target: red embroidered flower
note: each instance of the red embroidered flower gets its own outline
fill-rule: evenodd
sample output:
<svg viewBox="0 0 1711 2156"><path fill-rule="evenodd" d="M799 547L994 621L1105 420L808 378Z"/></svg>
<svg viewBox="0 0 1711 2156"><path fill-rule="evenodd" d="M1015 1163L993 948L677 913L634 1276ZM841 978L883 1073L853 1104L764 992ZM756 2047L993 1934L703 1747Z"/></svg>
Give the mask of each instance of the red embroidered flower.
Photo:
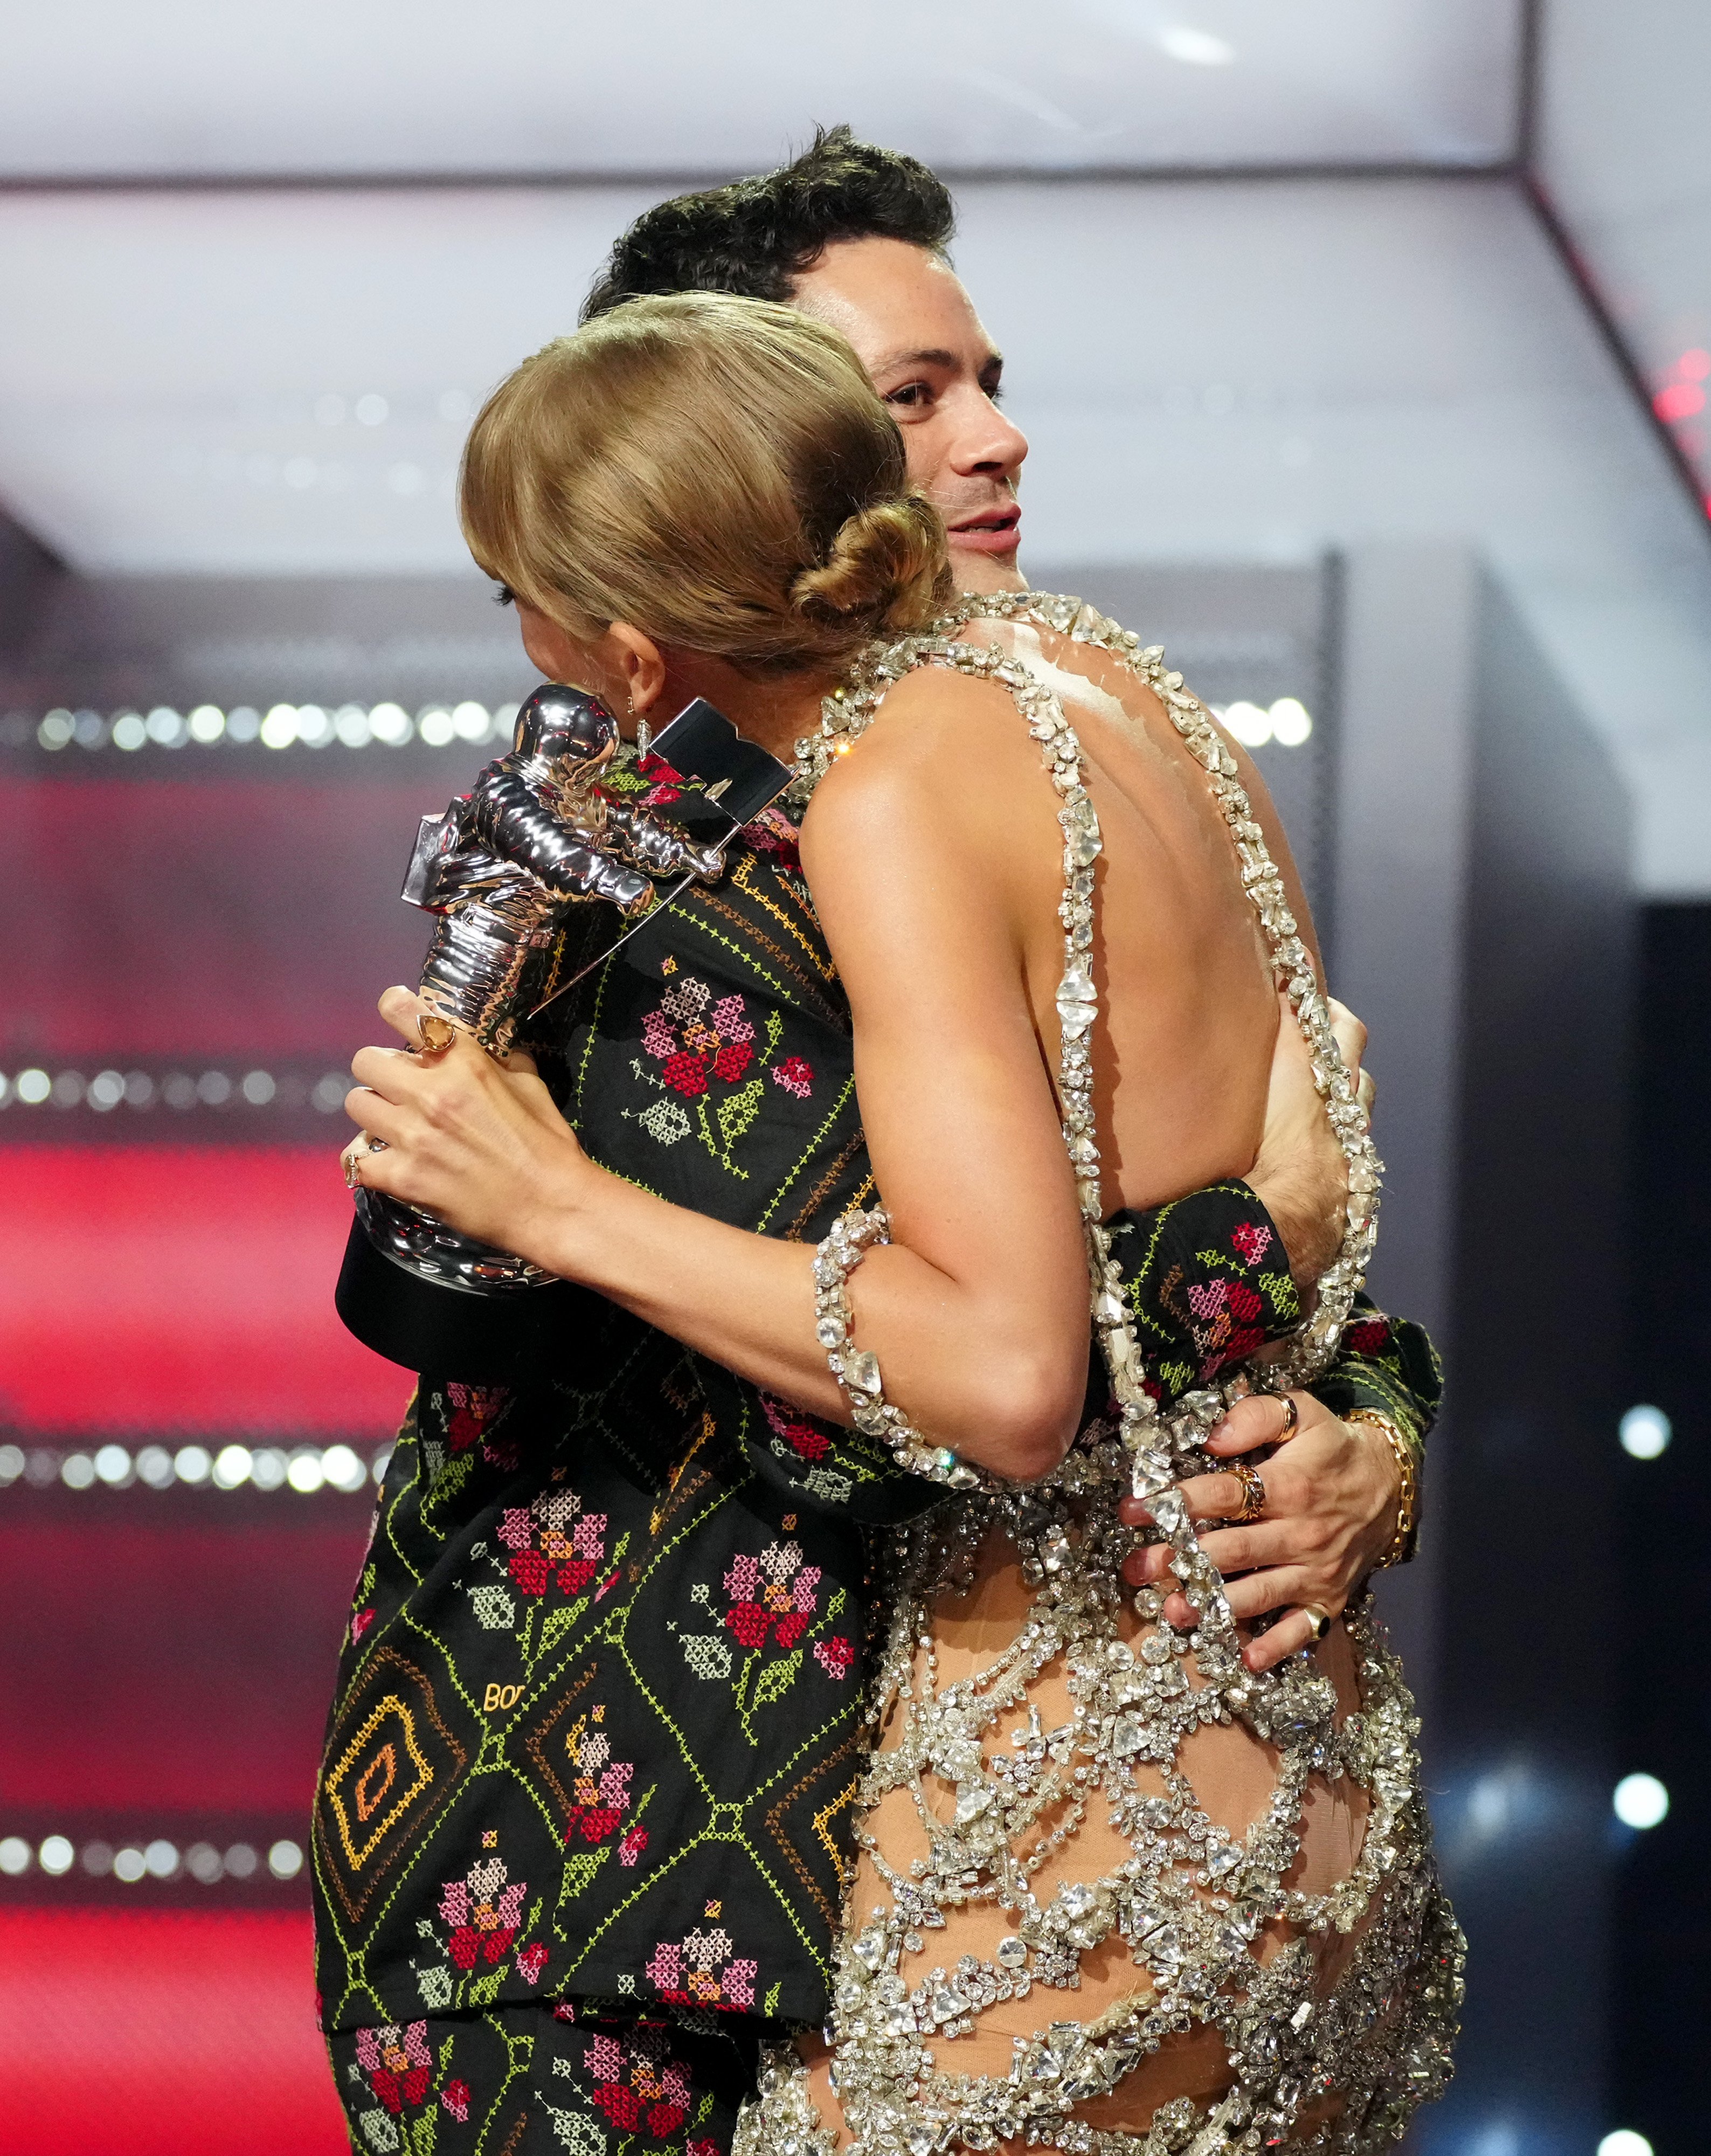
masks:
<svg viewBox="0 0 1711 2156"><path fill-rule="evenodd" d="M617 1831L631 1802L630 1785L634 1774L633 1763L612 1760L610 1738L586 1716L577 1721L566 1739L566 1748L574 1765L574 1802L568 1815L566 1839L567 1846L578 1841L597 1847Z"/></svg>
<svg viewBox="0 0 1711 2156"><path fill-rule="evenodd" d="M505 1507L496 1531L499 1540L513 1551L507 1567L510 1577L525 1595L545 1595L549 1578L556 1573L557 1586L566 1594L579 1594L604 1561L607 1515L582 1513L581 1496L566 1487L555 1486L538 1496L530 1507Z"/></svg>
<svg viewBox="0 0 1711 2156"><path fill-rule="evenodd" d="M678 1051L667 1059L663 1073L665 1082L683 1095L690 1098L707 1091L706 1070L699 1057L684 1051Z"/></svg>
<svg viewBox="0 0 1711 2156"><path fill-rule="evenodd" d="M726 1612L725 1623L745 1648L754 1650L762 1645L766 1639L770 1621L767 1614L758 1604L740 1602Z"/></svg>
<svg viewBox="0 0 1711 2156"><path fill-rule="evenodd" d="M432 2062L426 2042L426 2021L418 2021L402 2028L395 2024L356 2032L357 2062L368 2074L376 2097L391 2115L399 2116L405 2104L418 2105L427 2098Z"/></svg>
<svg viewBox="0 0 1711 2156"><path fill-rule="evenodd" d="M508 1882L507 1867L497 1854L480 1859L461 1880L447 1882L443 1888L439 1915L452 1928L447 1949L454 1964L467 1972L483 1958L490 1966L500 1961L517 1934L526 1882Z"/></svg>
<svg viewBox="0 0 1711 2156"><path fill-rule="evenodd" d="M469 1450L496 1419L510 1397L509 1388L472 1386L454 1383L446 1386L446 1397L453 1409L446 1427L449 1450L453 1457Z"/></svg>
<svg viewBox="0 0 1711 2156"><path fill-rule="evenodd" d="M1353 1352L1365 1355L1375 1355L1384 1351L1391 1342L1391 1327L1388 1317L1380 1315L1363 1319L1350 1326L1343 1335L1345 1346Z"/></svg>
<svg viewBox="0 0 1711 2156"><path fill-rule="evenodd" d="M509 1561L508 1569L510 1577L524 1594L534 1596L542 1595L546 1593L551 1569L544 1558L537 1551L529 1550L514 1553Z"/></svg>
<svg viewBox="0 0 1711 2156"><path fill-rule="evenodd" d="M1270 1229L1256 1223L1243 1222L1232 1229L1231 1239L1232 1246L1248 1265L1258 1265L1274 1239Z"/></svg>
<svg viewBox="0 0 1711 2156"><path fill-rule="evenodd" d="M467 2123L470 2102L470 2091L468 2084L459 2077L448 2082L441 2093L440 2100L443 2107L461 2123Z"/></svg>
<svg viewBox="0 0 1711 2156"><path fill-rule="evenodd" d="M713 1060L713 1068L716 1075L727 1083L734 1083L740 1079L753 1055L752 1046L746 1040L725 1043L719 1049Z"/></svg>
<svg viewBox="0 0 1711 2156"><path fill-rule="evenodd" d="M669 2103L659 2103L652 2107L648 2114L648 2130L655 2138L662 2140L675 2132L683 2123L687 2115L685 2109L681 2106Z"/></svg>
<svg viewBox="0 0 1711 2156"><path fill-rule="evenodd" d="M549 1958L548 1949L544 1944L537 1943L520 1949L516 1958L517 1972L531 1986L537 1983Z"/></svg>
<svg viewBox="0 0 1711 2156"><path fill-rule="evenodd" d="M803 1420L790 1404L763 1393L761 1396L762 1407L770 1427L776 1435L782 1439L798 1456L812 1461L822 1458L829 1448L830 1440L826 1432Z"/></svg>
<svg viewBox="0 0 1711 2156"><path fill-rule="evenodd" d="M613 2126L622 2131L632 2131L640 2124L643 2114L642 2099L632 2090L614 2082L596 2088L592 2100Z"/></svg>
<svg viewBox="0 0 1711 2156"><path fill-rule="evenodd" d="M763 1646L771 1630L786 1650L794 1646L817 1609L821 1568L803 1566L801 1546L791 1541L772 1543L757 1556L738 1554L725 1578L725 1587L734 1603L723 1620L742 1645L751 1650Z"/></svg>
<svg viewBox="0 0 1711 2156"><path fill-rule="evenodd" d="M775 1620L775 1635L778 1645L787 1650L793 1647L811 1620L810 1613L797 1610L792 1610Z"/></svg>
<svg viewBox="0 0 1711 2156"><path fill-rule="evenodd" d="M816 1643L813 1650L815 1657L828 1676L841 1680L853 1665L856 1651L848 1637L835 1636Z"/></svg>
<svg viewBox="0 0 1711 2156"><path fill-rule="evenodd" d="M807 1099L812 1092L812 1070L807 1060L792 1055L783 1059L772 1068L771 1075L775 1082L799 1098Z"/></svg>
<svg viewBox="0 0 1711 2156"><path fill-rule="evenodd" d="M350 1635L353 1645L360 1641L374 1620L376 1614L375 1608L370 1607L355 1613L351 1621Z"/></svg>
<svg viewBox="0 0 1711 2156"><path fill-rule="evenodd" d="M647 1848L648 1835L645 1827L638 1825L631 1829L623 1837L618 1847L618 1859L621 1865L627 1867L633 1867Z"/></svg>
<svg viewBox="0 0 1711 2156"><path fill-rule="evenodd" d="M758 1963L750 1958L731 1959L734 1942L721 1926L710 1930L695 1929L680 1943L660 1943L643 1971L667 2002L731 2011L752 2010Z"/></svg>

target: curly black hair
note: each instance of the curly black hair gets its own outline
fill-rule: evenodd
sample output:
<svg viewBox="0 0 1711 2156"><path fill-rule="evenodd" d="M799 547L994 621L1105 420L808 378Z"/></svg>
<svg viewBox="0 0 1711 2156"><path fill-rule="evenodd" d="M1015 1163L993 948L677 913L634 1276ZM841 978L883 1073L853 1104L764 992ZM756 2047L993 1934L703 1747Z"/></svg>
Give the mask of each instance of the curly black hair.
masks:
<svg viewBox="0 0 1711 2156"><path fill-rule="evenodd" d="M788 164L768 174L663 202L645 213L616 242L607 264L581 310L584 323L641 295L701 290L779 302L792 297L795 280L833 242L872 237L890 238L945 254L955 229L954 203L944 184L916 158L857 141L847 125L817 129L813 144Z"/></svg>

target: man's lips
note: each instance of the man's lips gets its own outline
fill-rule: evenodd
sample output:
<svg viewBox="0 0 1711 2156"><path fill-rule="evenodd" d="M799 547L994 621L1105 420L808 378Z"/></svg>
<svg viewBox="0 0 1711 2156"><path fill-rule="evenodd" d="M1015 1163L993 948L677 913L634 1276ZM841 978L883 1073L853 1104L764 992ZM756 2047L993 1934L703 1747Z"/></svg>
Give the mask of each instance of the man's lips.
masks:
<svg viewBox="0 0 1711 2156"><path fill-rule="evenodd" d="M1013 505L975 515L948 526L948 535L952 543L967 549L995 554L1014 552L1019 546L1020 507Z"/></svg>

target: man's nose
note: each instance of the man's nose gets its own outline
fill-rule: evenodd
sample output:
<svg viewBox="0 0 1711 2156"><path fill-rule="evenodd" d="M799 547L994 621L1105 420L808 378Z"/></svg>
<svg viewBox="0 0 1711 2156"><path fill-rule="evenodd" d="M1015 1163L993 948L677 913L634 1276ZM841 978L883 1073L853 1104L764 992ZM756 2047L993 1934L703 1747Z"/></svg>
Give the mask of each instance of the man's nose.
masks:
<svg viewBox="0 0 1711 2156"><path fill-rule="evenodd" d="M968 419L960 432L952 454L952 465L958 475L999 475L1013 477L1029 452L1027 439L983 392L970 400Z"/></svg>

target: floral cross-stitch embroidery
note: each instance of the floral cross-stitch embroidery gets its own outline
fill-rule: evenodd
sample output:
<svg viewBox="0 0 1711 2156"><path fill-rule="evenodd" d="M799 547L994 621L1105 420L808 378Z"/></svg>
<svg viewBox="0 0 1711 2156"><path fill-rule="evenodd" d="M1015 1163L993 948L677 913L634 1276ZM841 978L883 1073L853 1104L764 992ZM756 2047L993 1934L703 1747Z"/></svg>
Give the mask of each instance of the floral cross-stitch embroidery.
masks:
<svg viewBox="0 0 1711 2156"><path fill-rule="evenodd" d="M581 1593L599 1568L604 1557L607 1515L581 1512L582 1500L575 1491L561 1486L542 1492L528 1508L506 1507L495 1532L512 1553L506 1569L523 1594L538 1597L546 1592L550 1577L567 1596Z"/></svg>
<svg viewBox="0 0 1711 2156"><path fill-rule="evenodd" d="M642 1022L642 1047L659 1069L656 1076L638 1059L632 1066L637 1076L658 1090L662 1096L640 1112L625 1111L661 1145L673 1146L695 1129L710 1153L728 1172L746 1180L747 1170L737 1167L732 1151L761 1115L766 1087L761 1073L769 1065L771 1082L799 1101L812 1096L813 1072L807 1059L792 1054L771 1065L781 1037L784 1022L776 1009L766 1012L765 1044L759 1044L742 995L733 992L715 998L710 985L691 974L679 976Z"/></svg>
<svg viewBox="0 0 1711 2156"><path fill-rule="evenodd" d="M816 1611L821 1568L803 1564L802 1548L793 1541L771 1543L756 1557L740 1553L725 1577L725 1588L733 1602L723 1621L743 1646L752 1650L766 1645L770 1630L781 1648L793 1648Z"/></svg>
<svg viewBox="0 0 1711 2156"><path fill-rule="evenodd" d="M721 1925L690 1931L681 1943L661 1943L643 1970L666 2001L688 2006L709 2007L727 2011L752 2010L758 1962L747 1958L732 1958L735 1943Z"/></svg>
<svg viewBox="0 0 1711 2156"><path fill-rule="evenodd" d="M589 1718L579 1718L566 1743L575 1768L574 1789L576 1801L571 1808L566 1839L568 1845L579 1841L594 1846L608 1841L618 1830L630 1804L634 1763L612 1761L611 1740L602 1729L589 1727ZM620 1848L620 1863L633 1866L646 1846L646 1830L638 1828L627 1834Z"/></svg>
<svg viewBox="0 0 1711 2156"><path fill-rule="evenodd" d="M392 2116L399 2116L406 2103L418 2107L428 2097L433 2061L427 2044L425 2021L418 2020L401 2027L392 2024L356 2032L357 2062L367 2074L376 2097Z"/></svg>
<svg viewBox="0 0 1711 2156"><path fill-rule="evenodd" d="M444 1884L438 1912L452 1930L447 1949L455 1966L468 1972L483 1958L490 1964L499 1963L510 1948L519 1928L526 1882L510 1882L504 1860L496 1854L479 1859L462 1878Z"/></svg>
<svg viewBox="0 0 1711 2156"><path fill-rule="evenodd" d="M653 2138L663 2140L679 2131L688 2117L693 2093L690 2069L684 2061L669 2059L670 2039L668 2029L643 2022L624 2038L602 2032L591 2036L585 2058L586 2068L593 2081L592 2102L617 2130L631 2133L643 2127Z"/></svg>

